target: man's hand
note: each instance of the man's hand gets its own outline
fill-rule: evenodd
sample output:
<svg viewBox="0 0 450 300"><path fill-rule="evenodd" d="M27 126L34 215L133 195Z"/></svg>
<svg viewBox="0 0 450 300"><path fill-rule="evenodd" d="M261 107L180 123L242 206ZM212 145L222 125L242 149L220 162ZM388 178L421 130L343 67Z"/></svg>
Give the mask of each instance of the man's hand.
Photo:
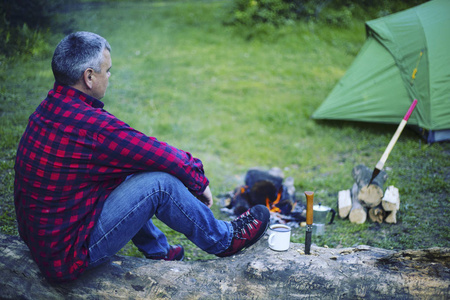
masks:
<svg viewBox="0 0 450 300"><path fill-rule="evenodd" d="M213 203L213 199L211 191L209 186L207 186L203 194L197 197L198 199L210 208L212 208L211 207Z"/></svg>

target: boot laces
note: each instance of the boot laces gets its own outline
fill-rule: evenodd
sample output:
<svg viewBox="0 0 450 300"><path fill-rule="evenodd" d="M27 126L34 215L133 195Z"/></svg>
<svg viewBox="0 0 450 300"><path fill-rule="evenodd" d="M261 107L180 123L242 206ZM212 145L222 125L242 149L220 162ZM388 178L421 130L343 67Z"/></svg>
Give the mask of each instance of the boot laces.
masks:
<svg viewBox="0 0 450 300"><path fill-rule="evenodd" d="M245 214L247 215L242 216L235 220L236 221L232 223L235 238L242 239L246 239L243 235L247 234L247 230L249 230L248 233L249 237L250 235L250 231L259 224L258 220L257 220L249 213Z"/></svg>

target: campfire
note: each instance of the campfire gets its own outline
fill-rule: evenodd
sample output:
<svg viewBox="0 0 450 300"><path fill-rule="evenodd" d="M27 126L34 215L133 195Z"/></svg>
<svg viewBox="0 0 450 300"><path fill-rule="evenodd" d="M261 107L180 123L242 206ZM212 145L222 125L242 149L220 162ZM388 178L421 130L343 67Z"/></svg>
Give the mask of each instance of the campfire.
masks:
<svg viewBox="0 0 450 300"><path fill-rule="evenodd" d="M288 224L293 227L298 227L300 222L305 221L305 207L300 200L295 198L295 192L294 181L292 177L284 178L284 175L279 168L274 168L267 171L255 168L248 171L245 177L245 184L236 188L232 191L219 196L220 202L222 207L221 211L228 214L232 217L238 216L253 206L259 204L265 205L269 210L271 214L271 224L279 223L284 224Z"/></svg>
<svg viewBox="0 0 450 300"><path fill-rule="evenodd" d="M279 204L282 194L283 193L279 191L277 194L277 199L276 197L275 201L271 202L269 197L266 197L266 206L269 210L270 212L279 213L281 212L281 209L276 206Z"/></svg>

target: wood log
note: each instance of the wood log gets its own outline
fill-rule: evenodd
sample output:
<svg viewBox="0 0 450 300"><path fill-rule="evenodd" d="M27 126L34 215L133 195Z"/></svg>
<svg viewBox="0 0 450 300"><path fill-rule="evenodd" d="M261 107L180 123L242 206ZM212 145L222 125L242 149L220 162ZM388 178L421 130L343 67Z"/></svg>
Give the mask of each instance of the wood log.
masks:
<svg viewBox="0 0 450 300"><path fill-rule="evenodd" d="M395 224L397 223L397 217L396 219L397 210L394 210L390 212L389 213L385 219L385 221L386 223Z"/></svg>
<svg viewBox="0 0 450 300"><path fill-rule="evenodd" d="M369 218L374 222L381 223L379 224L383 223L384 220L386 216L386 213L381 204L377 206L369 209Z"/></svg>
<svg viewBox="0 0 450 300"><path fill-rule="evenodd" d="M379 187L372 184L371 185L362 187L360 191L358 193L358 198L365 207L372 208L378 206L381 202L382 196L383 198L383 190Z"/></svg>
<svg viewBox="0 0 450 300"><path fill-rule="evenodd" d="M400 206L400 199L399 192L397 188L393 186L389 186L386 190L382 199L382 205L385 211L395 211L399 210Z"/></svg>
<svg viewBox="0 0 450 300"><path fill-rule="evenodd" d="M355 183L352 188L351 195L352 202L352 206L351 210L349 214L349 218L350 222L358 224L361 224L365 222L367 218L367 211L365 207L361 204L358 198L358 185Z"/></svg>
<svg viewBox="0 0 450 300"><path fill-rule="evenodd" d="M179 262L153 261L140 258L121 256L114 256L112 261L89 271L73 282L56 284L45 280L30 255L28 248L16 237L0 234L0 299L7 299L190 299L301 299L305 298L324 299L448 299L450 295L449 283L450 277L450 248L433 248L422 250L413 250L395 251L365 246L336 249L318 247L313 244L311 248L311 255L304 255L304 244L291 243L289 250L284 252L273 251L268 248L266 236L249 249L238 255L204 261L185 261Z"/></svg>
<svg viewBox="0 0 450 300"><path fill-rule="evenodd" d="M352 175L355 181L358 186L358 198L365 207L375 207L381 203L381 199L383 196L383 186L387 178L387 174L382 170L369 186L368 184L372 176L373 169L370 169L364 165L359 165L354 167L352 171Z"/></svg>
<svg viewBox="0 0 450 300"><path fill-rule="evenodd" d="M349 214L352 207L351 191L349 190L343 190L338 192L338 210L340 218L344 219L347 218Z"/></svg>
<svg viewBox="0 0 450 300"><path fill-rule="evenodd" d="M373 170L374 169L370 169L366 166L361 164L352 169L352 175L360 190L363 186L367 186L372 176ZM376 185L382 188L387 179L387 173L383 170L381 170L379 174L374 179L371 184Z"/></svg>

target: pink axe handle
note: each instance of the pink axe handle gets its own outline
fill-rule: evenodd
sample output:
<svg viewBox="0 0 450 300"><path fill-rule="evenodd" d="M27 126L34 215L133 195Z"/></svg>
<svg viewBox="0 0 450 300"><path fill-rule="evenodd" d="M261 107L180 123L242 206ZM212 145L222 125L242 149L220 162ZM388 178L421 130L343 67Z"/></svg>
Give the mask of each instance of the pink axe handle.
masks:
<svg viewBox="0 0 450 300"><path fill-rule="evenodd" d="M405 115L403 119L407 122L410 116L414 110L417 103L418 102L416 98L411 105L409 109Z"/></svg>
<svg viewBox="0 0 450 300"><path fill-rule="evenodd" d="M408 111L403 119L400 123L395 133L378 163L377 162L376 169L377 169L381 171L388 157L399 137L407 122L407 121L412 113L417 103L417 99L415 99L411 105Z"/></svg>

